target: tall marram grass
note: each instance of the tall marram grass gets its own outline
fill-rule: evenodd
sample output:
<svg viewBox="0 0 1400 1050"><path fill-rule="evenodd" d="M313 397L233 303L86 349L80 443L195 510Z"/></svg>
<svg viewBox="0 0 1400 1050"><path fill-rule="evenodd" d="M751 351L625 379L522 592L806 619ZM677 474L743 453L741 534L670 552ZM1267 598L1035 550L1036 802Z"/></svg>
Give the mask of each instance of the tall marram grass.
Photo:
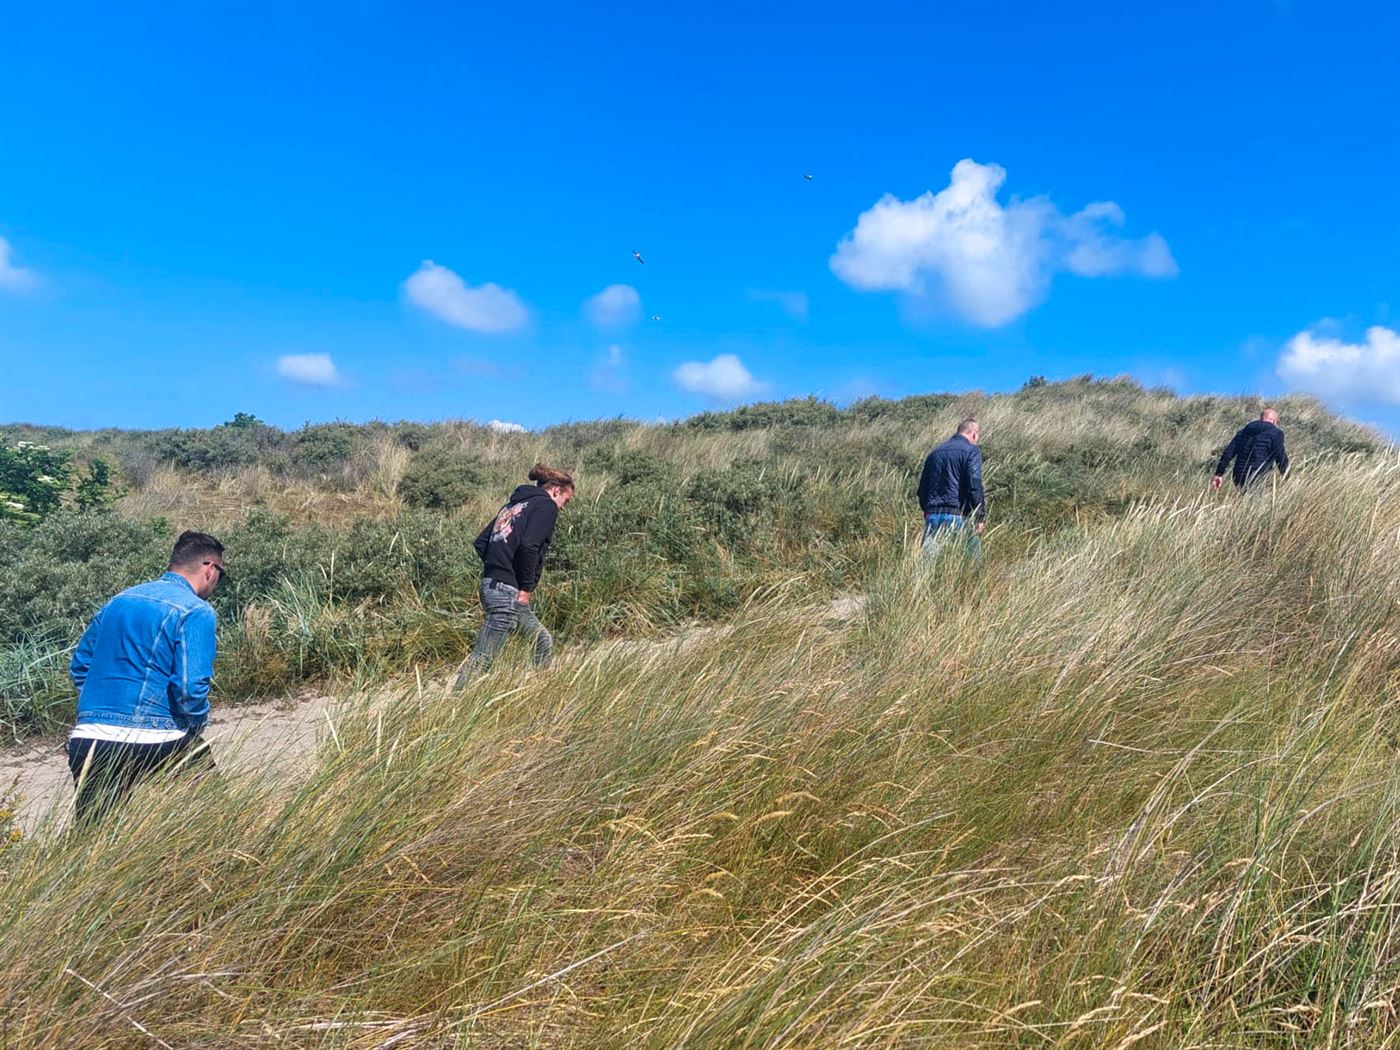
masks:
<svg viewBox="0 0 1400 1050"><path fill-rule="evenodd" d="M455 700L412 690L348 701L314 761L290 782L241 775L192 787L150 786L95 835L39 834L6 854L0 893L0 1021L14 1046L343 1047L1383 1047L1400 1045L1400 466L1394 451L1271 491L1223 499L1167 496L1003 550L992 535L982 568L952 560L920 572L905 551L871 571L864 614L844 625L780 586L755 597L727 630L685 646L577 651L545 675L499 673Z"/></svg>
<svg viewBox="0 0 1400 1050"><path fill-rule="evenodd" d="M227 543L230 580L213 597L222 621L215 698L222 703L282 693L309 681L325 685L421 670L429 675L460 658L476 629L478 566L469 542L537 458L575 471L580 492L562 519L538 603L562 645L586 645L613 634L645 638L695 620L726 621L751 593L797 577L811 598L853 587L917 518L912 498L924 454L970 412L982 418L987 487L1002 558L1016 556L1065 525L1113 519L1141 500L1201 491L1221 444L1261 405L1255 398L1177 397L1127 381L1083 378L1002 394L931 394L897 400L866 398L844 409L813 399L752 405L655 427L622 420L565 424L526 434L500 434L470 423L315 424L287 433L244 416L208 430L75 432L21 425L0 426L0 440L40 440L119 464L124 495L116 513L59 513L34 528L0 522L0 733L13 737L56 730L72 715L67 656L89 618L114 592L160 572L175 535L187 527L215 530ZM1299 476L1380 450L1378 435L1333 416L1311 398L1279 402Z"/></svg>

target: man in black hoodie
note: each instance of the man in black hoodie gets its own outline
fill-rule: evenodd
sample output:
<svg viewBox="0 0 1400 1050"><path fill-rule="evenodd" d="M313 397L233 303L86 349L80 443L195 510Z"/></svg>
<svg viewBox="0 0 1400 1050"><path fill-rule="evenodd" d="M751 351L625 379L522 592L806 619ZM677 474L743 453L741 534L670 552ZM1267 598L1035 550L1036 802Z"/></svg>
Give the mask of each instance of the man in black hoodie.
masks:
<svg viewBox="0 0 1400 1050"><path fill-rule="evenodd" d="M533 638L535 666L548 666L552 651L552 636L535 615L529 604L541 574L559 512L574 495L573 478L566 473L537 463L528 476L537 484L517 486L511 497L475 540L474 546L484 565L479 594L485 617L471 656L462 666L454 683L454 690L460 689L477 673L488 668L513 630Z"/></svg>
<svg viewBox="0 0 1400 1050"><path fill-rule="evenodd" d="M1286 476L1289 466L1289 460L1285 449L1284 432L1277 426L1278 414L1273 408L1265 408L1259 418L1239 430L1221 454L1211 486L1214 491L1221 487L1227 466L1234 460L1233 481L1237 488L1244 489L1256 482L1276 464L1281 474Z"/></svg>

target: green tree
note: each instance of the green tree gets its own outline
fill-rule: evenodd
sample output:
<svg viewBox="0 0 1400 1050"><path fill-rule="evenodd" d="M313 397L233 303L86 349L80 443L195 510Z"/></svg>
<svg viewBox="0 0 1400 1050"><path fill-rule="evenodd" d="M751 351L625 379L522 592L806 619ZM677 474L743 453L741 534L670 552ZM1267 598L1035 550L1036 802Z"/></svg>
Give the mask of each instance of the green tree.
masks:
<svg viewBox="0 0 1400 1050"><path fill-rule="evenodd" d="M89 465L87 474L78 480L75 499L77 506L84 509L97 509L110 507L122 493L115 487L110 465L105 459L98 457L93 459Z"/></svg>
<svg viewBox="0 0 1400 1050"><path fill-rule="evenodd" d="M0 444L0 518L34 523L58 509L71 478L70 452L20 440L14 445Z"/></svg>

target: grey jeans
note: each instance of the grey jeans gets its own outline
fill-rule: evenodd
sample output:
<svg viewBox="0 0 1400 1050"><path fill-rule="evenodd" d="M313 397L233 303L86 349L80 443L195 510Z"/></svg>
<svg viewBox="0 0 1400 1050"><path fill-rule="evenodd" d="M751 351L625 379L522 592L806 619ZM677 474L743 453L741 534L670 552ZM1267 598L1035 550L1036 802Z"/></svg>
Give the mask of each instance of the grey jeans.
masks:
<svg viewBox="0 0 1400 1050"><path fill-rule="evenodd" d="M478 635L471 655L459 670L453 689L461 689L475 675L488 669L513 630L534 638L534 662L536 666L548 666L552 652L552 636L535 615L530 605L518 601L518 588L488 578L481 582L479 594L484 613L484 623Z"/></svg>

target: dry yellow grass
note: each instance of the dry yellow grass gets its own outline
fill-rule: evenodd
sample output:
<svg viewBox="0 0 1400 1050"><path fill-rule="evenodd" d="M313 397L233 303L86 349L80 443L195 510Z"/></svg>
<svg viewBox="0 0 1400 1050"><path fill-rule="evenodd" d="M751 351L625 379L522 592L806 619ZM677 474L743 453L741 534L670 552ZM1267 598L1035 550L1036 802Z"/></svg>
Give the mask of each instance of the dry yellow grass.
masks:
<svg viewBox="0 0 1400 1050"><path fill-rule="evenodd" d="M1278 489L1216 500L1182 491L1030 542L1022 553L989 547L982 570L947 562L930 578L897 552L871 577L863 618L841 627L789 590L758 597L727 630L666 650L576 654L545 675L506 670L454 700L401 685L397 701L345 718L294 792L257 779L143 791L111 826L86 839L37 837L6 853L0 895L0 995L10 1040L28 1046L575 1047L1384 1047L1400 1045L1400 784L1396 732L1400 718L1400 456L1392 452Z"/></svg>

